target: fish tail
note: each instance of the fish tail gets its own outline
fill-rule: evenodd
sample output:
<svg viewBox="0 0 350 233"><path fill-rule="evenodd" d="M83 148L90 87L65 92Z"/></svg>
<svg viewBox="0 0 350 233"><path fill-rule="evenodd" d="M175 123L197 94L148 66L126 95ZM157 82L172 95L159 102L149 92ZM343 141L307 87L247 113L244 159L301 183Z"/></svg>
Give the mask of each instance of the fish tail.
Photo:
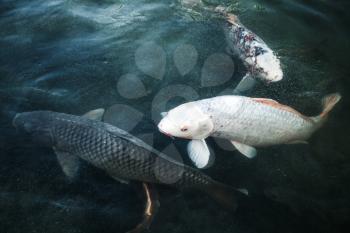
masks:
<svg viewBox="0 0 350 233"><path fill-rule="evenodd" d="M320 115L313 117L312 116L312 120L316 123L318 123L322 124L327 118L329 113L333 108L340 100L341 99L341 95L338 93L334 93L326 96L322 99L323 109L322 113Z"/></svg>
<svg viewBox="0 0 350 233"><path fill-rule="evenodd" d="M247 195L246 191L241 191L229 186L215 181L207 187L205 191L208 195L225 208L231 211L235 211L236 210L238 206L238 202Z"/></svg>

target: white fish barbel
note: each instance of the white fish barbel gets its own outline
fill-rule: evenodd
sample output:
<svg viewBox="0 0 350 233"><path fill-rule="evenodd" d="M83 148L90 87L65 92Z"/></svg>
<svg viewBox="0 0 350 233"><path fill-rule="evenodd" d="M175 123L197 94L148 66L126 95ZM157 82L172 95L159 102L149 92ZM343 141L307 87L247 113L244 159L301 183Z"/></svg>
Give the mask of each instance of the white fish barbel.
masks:
<svg viewBox="0 0 350 233"><path fill-rule="evenodd" d="M309 117L302 114L290 107L279 103L271 99L257 98L253 98L233 95L216 97L182 104L172 109L167 113L163 113L163 118L158 125L159 130L167 135L183 138L191 139L188 148L189 156L197 167L202 168L206 167L211 162L210 153L205 141L207 137L211 136L230 140L236 149L246 156L250 158L254 157L257 153L255 147L260 147L281 144L303 143L323 124L326 119L329 112L341 98L340 94L336 93L324 97L323 102L323 110L320 115L313 117Z"/></svg>

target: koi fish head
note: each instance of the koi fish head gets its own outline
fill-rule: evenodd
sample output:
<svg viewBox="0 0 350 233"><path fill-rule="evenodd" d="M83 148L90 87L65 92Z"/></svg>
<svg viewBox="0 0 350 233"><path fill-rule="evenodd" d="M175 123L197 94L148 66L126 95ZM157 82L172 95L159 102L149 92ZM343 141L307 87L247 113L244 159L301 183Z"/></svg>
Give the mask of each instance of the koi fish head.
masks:
<svg viewBox="0 0 350 233"><path fill-rule="evenodd" d="M159 131L167 135L171 136L189 139L203 139L209 136L212 131L214 127L213 123L209 116L203 113L200 108L196 106L195 102L190 102L178 106L163 115L164 117L158 125Z"/></svg>

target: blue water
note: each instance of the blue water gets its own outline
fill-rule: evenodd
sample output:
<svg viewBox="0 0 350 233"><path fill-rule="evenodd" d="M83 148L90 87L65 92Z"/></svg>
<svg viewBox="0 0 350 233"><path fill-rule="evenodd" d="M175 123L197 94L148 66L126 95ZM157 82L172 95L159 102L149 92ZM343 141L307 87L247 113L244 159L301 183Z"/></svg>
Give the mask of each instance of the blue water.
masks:
<svg viewBox="0 0 350 233"><path fill-rule="evenodd" d="M156 125L160 118L159 113L186 101L215 96L230 91L247 72L241 61L228 52L221 21L195 7L190 8L179 1L161 0L121 0L19 1L1 0L0 6L0 232L125 232L140 220L144 202L141 185L136 182L129 186L117 183L102 172L85 164L77 180L69 181L63 175L51 149L32 144L11 126L11 117L17 112L40 110L51 110L79 115L92 109L103 107L107 110L104 120L137 135L160 150L165 150L172 156L182 156L185 163L189 162L185 152L186 140L171 140L158 132ZM350 129L348 56L350 52L349 32L350 18L348 1L313 0L213 1L205 0L207 6L221 4L230 5L243 23L263 39L280 57L284 74L283 81L268 85L260 83L251 91L250 96L272 98L289 105L308 115L317 114L321 109L320 99L327 94L338 90L344 98L333 111L327 124L312 137L308 145L285 145L259 149L259 155L253 160L246 159L224 142L208 141L216 157L216 164L205 172L218 180L236 187L247 187L251 193L249 200L245 201L234 214L226 211L200 192L183 192L163 186L159 187L161 208L149 232L346 232L350 221L350 154L348 130Z"/></svg>

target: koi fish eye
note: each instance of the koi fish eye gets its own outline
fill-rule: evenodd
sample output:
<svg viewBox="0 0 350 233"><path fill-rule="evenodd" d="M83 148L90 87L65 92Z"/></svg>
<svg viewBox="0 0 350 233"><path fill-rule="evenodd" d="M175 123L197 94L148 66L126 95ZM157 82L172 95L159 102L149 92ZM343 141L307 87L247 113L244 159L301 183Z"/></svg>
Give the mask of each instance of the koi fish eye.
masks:
<svg viewBox="0 0 350 233"><path fill-rule="evenodd" d="M186 127L184 126L179 129L183 132L184 132L188 131L188 127Z"/></svg>
<svg viewBox="0 0 350 233"><path fill-rule="evenodd" d="M185 128L181 128L182 133L183 132L185 132L189 129Z"/></svg>

